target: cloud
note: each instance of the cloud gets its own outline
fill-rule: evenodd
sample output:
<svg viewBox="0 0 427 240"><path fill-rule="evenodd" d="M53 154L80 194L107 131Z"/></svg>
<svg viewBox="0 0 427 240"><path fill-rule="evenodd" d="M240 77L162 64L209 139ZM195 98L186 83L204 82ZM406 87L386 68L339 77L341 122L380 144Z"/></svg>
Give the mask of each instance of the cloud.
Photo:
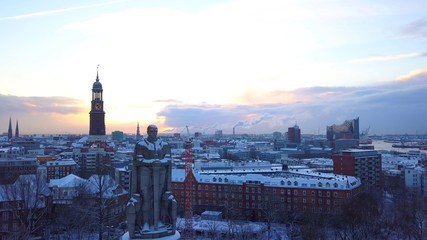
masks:
<svg viewBox="0 0 427 240"><path fill-rule="evenodd" d="M83 111L82 104L83 104L81 100L71 98L63 97L23 97L8 95L4 95L0 94L0 101L1 111L3 114L7 114L21 112L39 112L63 114L74 114L79 113Z"/></svg>
<svg viewBox="0 0 427 240"><path fill-rule="evenodd" d="M231 133L233 127L239 126L246 127L238 132L253 133L271 133L275 131L286 132L287 128L297 123L304 133L324 133L327 125L339 123L349 119L360 117L361 129L371 126L371 134L402 133L427 132L425 124L427 120L427 105L425 105L425 94L427 90L427 81L421 81L416 85L399 82L368 87L317 87L298 89L294 91L282 92L285 96L291 93L301 97L304 101L292 103L282 103L256 104L252 103L231 106L227 105L188 105L184 106L170 105L166 107L158 114L165 119L165 125L181 130L186 125L196 126L200 128L214 125L226 133ZM280 92L276 91L275 95L280 97ZM263 97L268 97L270 93L266 93ZM213 129L208 133L213 133ZM423 80L427 79L425 75Z"/></svg>
<svg viewBox="0 0 427 240"><path fill-rule="evenodd" d="M77 99L64 97L24 97L0 94L0 130L2 125L5 132L7 129L9 118L11 118L14 123L15 120L19 121L19 126L21 134L51 134L74 133L86 133L88 128L88 109L81 106L84 106L82 101Z"/></svg>
<svg viewBox="0 0 427 240"><path fill-rule="evenodd" d="M11 20L17 20L30 18L46 16L56 14L72 11L91 8L104 6L108 5L115 4L127 1L128 0L119 0L117 1L112 1L103 3L81 6L65 8L53 10L42 11L25 14L18 15L0 18L0 21Z"/></svg>
<svg viewBox="0 0 427 240"><path fill-rule="evenodd" d="M406 37L425 38L427 37L427 18L423 18L425 19L420 19L412 22L406 25L402 28L401 33Z"/></svg>
<svg viewBox="0 0 427 240"><path fill-rule="evenodd" d="M416 81L427 80L427 69L416 69L418 70L414 70L408 73L397 77L397 80L402 81Z"/></svg>
<svg viewBox="0 0 427 240"><path fill-rule="evenodd" d="M353 64L369 62L386 61L397 60L411 58L419 57L423 57L427 56L427 52L415 52L413 53L400 54L390 55L382 55L372 56L364 58L360 58L351 60L345 62L345 64Z"/></svg>

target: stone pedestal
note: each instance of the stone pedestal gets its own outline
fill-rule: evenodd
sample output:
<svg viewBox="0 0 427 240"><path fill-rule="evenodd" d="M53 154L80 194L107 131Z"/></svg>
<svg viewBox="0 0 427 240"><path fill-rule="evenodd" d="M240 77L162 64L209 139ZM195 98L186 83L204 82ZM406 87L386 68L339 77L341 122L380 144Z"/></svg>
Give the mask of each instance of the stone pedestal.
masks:
<svg viewBox="0 0 427 240"><path fill-rule="evenodd" d="M161 237L157 237L153 236L153 238L130 238L129 236L129 232L126 232L121 238L121 240L145 240L149 239L164 240L176 240L180 239L180 233L176 231L175 234L167 236Z"/></svg>

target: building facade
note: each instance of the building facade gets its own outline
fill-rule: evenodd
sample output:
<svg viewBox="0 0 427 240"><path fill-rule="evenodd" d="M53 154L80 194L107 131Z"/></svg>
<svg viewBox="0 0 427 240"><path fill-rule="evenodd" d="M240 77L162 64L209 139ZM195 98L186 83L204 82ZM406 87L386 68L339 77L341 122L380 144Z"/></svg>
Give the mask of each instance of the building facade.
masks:
<svg viewBox="0 0 427 240"><path fill-rule="evenodd" d="M46 163L47 173L47 178L48 180L53 179L59 179L64 177L70 174L77 174L78 172L78 167L76 162L72 159L62 159L60 160L47 161Z"/></svg>
<svg viewBox="0 0 427 240"><path fill-rule="evenodd" d="M38 166L38 162L37 162L36 158L31 158L17 157L19 158L4 159L0 159L0 184L8 184L13 182L17 180L20 175L35 174L36 174Z"/></svg>
<svg viewBox="0 0 427 240"><path fill-rule="evenodd" d="M296 170L285 173L277 173L269 176L258 174L244 174L240 173L226 174L217 173L211 174L195 171L187 176L193 178L193 209L194 213L199 214L205 211L221 211L225 218L236 218L255 221L261 220L265 220L273 213L283 213L287 211L296 211L301 212L306 211L332 213L345 203L346 200L358 194L361 190L361 181L354 177L310 172L303 172ZM174 195L179 205L178 209L184 210L185 188L185 171L182 169L174 169L172 176L172 186ZM280 218L279 214L275 217Z"/></svg>
<svg viewBox="0 0 427 240"><path fill-rule="evenodd" d="M288 141L292 143L299 144L301 143L301 131L299 127L300 126L294 125L296 126L290 127L288 129Z"/></svg>
<svg viewBox="0 0 427 240"><path fill-rule="evenodd" d="M332 155L334 173L343 175L354 176L360 178L363 185L368 188L380 188L383 186L382 175L382 158L380 153L373 150L352 149L350 150L343 150L339 152Z"/></svg>

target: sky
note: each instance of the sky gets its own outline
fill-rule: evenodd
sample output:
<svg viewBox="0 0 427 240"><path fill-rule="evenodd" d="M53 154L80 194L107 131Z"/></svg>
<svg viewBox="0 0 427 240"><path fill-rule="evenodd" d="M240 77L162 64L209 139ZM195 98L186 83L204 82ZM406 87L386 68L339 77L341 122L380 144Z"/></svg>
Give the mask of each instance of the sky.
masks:
<svg viewBox="0 0 427 240"><path fill-rule="evenodd" d="M326 127L359 117L361 130L370 128L369 134L427 134L427 1L423 0L350 0L346 1L332 0L217 0L172 1L154 0L121 0L111 1L91 0L59 1L1 0L0 6L0 133L7 132L10 118L14 129L17 120L21 134L88 134L91 91L97 73L102 84L107 133L117 130L135 134L138 122L145 133L146 125L157 124L160 133L183 133L188 125L190 131L211 134L218 130L231 135L233 127L236 134L254 134L284 132L297 123L303 134L325 134Z"/></svg>

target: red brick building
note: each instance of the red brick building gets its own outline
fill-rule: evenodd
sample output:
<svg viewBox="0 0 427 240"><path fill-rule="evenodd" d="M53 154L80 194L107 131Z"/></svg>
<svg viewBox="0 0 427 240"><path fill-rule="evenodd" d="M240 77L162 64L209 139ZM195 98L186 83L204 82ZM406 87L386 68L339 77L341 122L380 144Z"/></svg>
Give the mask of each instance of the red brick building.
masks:
<svg viewBox="0 0 427 240"><path fill-rule="evenodd" d="M356 177L319 173L301 169L299 170L293 170L286 173L276 173L269 176L258 174L227 173L199 172L196 171L188 177L194 177L193 192L193 211L197 214L207 210L222 211L226 218L236 218L252 220L264 220L274 214L289 211L333 212L336 208L341 206L346 200L358 194L361 190L361 183ZM172 185L173 193L179 204L178 209L184 210L185 187L184 183L185 173L183 169L174 169L172 176Z"/></svg>
<svg viewBox="0 0 427 240"><path fill-rule="evenodd" d="M354 149L349 150L343 150L338 153L334 153L332 157L333 161L334 174L339 174L353 176L360 178L363 185L368 188L379 188L383 185L382 182L382 160L381 155L379 152L372 150Z"/></svg>
<svg viewBox="0 0 427 240"><path fill-rule="evenodd" d="M32 174L36 174L38 165L36 158L30 158L19 157L15 158L0 158L0 184L8 184L12 183L16 181L20 175Z"/></svg>
<svg viewBox="0 0 427 240"><path fill-rule="evenodd" d="M32 237L37 237L42 236L43 230L48 221L48 218L51 212L52 206L52 195L44 178L39 175L22 175L12 184L0 185L0 239L28 239Z"/></svg>
<svg viewBox="0 0 427 240"><path fill-rule="evenodd" d="M78 166L76 162L72 159L61 159L59 160L47 161L46 164L47 174L47 178L48 180L53 179L59 179L64 177L70 174L77 174L78 170Z"/></svg>

